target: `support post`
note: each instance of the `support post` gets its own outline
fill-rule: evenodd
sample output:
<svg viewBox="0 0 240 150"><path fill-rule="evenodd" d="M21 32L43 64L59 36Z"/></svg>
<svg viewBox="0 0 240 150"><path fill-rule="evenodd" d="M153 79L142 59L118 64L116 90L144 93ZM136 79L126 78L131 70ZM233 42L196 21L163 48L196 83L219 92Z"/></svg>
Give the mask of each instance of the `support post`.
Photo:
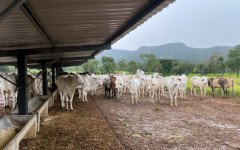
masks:
<svg viewBox="0 0 240 150"><path fill-rule="evenodd" d="M59 67L56 67L56 77L60 76L59 75Z"/></svg>
<svg viewBox="0 0 240 150"><path fill-rule="evenodd" d="M42 75L42 81L43 91L43 95L47 95L47 83L48 85L47 80L47 71L46 66L47 68L46 62L43 62L42 65L42 72L43 70Z"/></svg>
<svg viewBox="0 0 240 150"><path fill-rule="evenodd" d="M55 89L56 88L55 79L55 68L56 67L52 66L52 88Z"/></svg>
<svg viewBox="0 0 240 150"><path fill-rule="evenodd" d="M20 52L17 56L18 76L18 93L17 100L19 109L18 110L18 114L21 115L27 115L28 113L28 107L27 90L27 60L25 54L21 53Z"/></svg>

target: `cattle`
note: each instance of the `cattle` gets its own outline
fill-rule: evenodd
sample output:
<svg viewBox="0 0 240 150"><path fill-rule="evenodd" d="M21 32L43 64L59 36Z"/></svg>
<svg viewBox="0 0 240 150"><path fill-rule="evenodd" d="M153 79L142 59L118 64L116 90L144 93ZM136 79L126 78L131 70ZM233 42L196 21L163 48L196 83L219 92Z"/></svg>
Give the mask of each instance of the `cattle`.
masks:
<svg viewBox="0 0 240 150"><path fill-rule="evenodd" d="M110 83L111 81L110 86L112 93L112 97L115 97L116 99L116 84L115 86L116 77L114 75L110 75Z"/></svg>
<svg viewBox="0 0 240 150"><path fill-rule="evenodd" d="M125 83L127 88L128 88L132 95L132 104L137 103L139 98L140 84L140 83L139 79L134 79L130 80Z"/></svg>
<svg viewBox="0 0 240 150"><path fill-rule="evenodd" d="M175 101L175 106L177 106L177 99L179 86L181 82L181 78L179 78L176 76L171 76L168 81L167 84L167 86L169 93L171 101L171 107L173 104L173 98Z"/></svg>
<svg viewBox="0 0 240 150"><path fill-rule="evenodd" d="M187 76L184 74L178 77L179 78L181 79L181 82L179 86L179 90L180 98L182 98L186 97L187 84L188 80Z"/></svg>
<svg viewBox="0 0 240 150"><path fill-rule="evenodd" d="M124 81L122 77L117 77L116 80L115 84L116 86L116 94L117 100L123 99L122 98L123 91L124 89Z"/></svg>
<svg viewBox="0 0 240 150"><path fill-rule="evenodd" d="M61 102L63 109L65 106L65 101L66 103L66 110L68 110L68 100L70 103L70 109L73 110L73 108L72 104L73 98L75 91L75 89L81 85L83 85L83 82L81 76L77 74L73 74L75 75L63 75L58 77L56 81L57 86L59 95L60 95Z"/></svg>
<svg viewBox="0 0 240 150"><path fill-rule="evenodd" d="M201 93L202 97L206 96L206 91L208 82L208 78L204 76L202 77L195 76L190 79L191 89L191 95L192 93L193 88L194 89L194 93L196 96L196 88L200 88Z"/></svg>
<svg viewBox="0 0 240 150"><path fill-rule="evenodd" d="M213 98L214 96L215 88L221 88L222 90L222 97L224 98L228 98L227 95L227 85L228 87L227 83L227 79L219 77L218 77L214 79L213 78L209 79L208 80L208 85L212 90L213 94Z"/></svg>
<svg viewBox="0 0 240 150"><path fill-rule="evenodd" d="M102 80L99 78L94 76L90 76L87 74L83 76L81 76L83 80L84 83L82 87L83 99L82 97L83 102L87 102L88 101L87 98L87 93L92 90L95 90L96 87L102 85Z"/></svg>
<svg viewBox="0 0 240 150"><path fill-rule="evenodd" d="M104 84L105 96L106 98L107 95L107 91L109 95L109 99L110 98L111 86L110 78L109 80L108 78Z"/></svg>
<svg viewBox="0 0 240 150"><path fill-rule="evenodd" d="M230 77L229 77L225 79L227 79L227 88L229 88L230 94L231 95L233 93L235 97L235 82L234 78Z"/></svg>
<svg viewBox="0 0 240 150"><path fill-rule="evenodd" d="M162 80L164 86L162 92L161 93L163 97L165 93L164 90L165 86L167 89L167 84L169 80L170 77L163 77Z"/></svg>
<svg viewBox="0 0 240 150"><path fill-rule="evenodd" d="M27 89L28 93L27 91L28 95L28 99L29 99L33 96L37 95L38 91L37 90L37 84L38 84L31 75L27 75L27 87L28 85Z"/></svg>
<svg viewBox="0 0 240 150"><path fill-rule="evenodd" d="M141 76L145 75L144 71L143 71L139 69L138 68L136 74L137 72L137 76Z"/></svg>
<svg viewBox="0 0 240 150"><path fill-rule="evenodd" d="M160 84L159 80L154 78L150 80L149 80L147 84L147 88L149 92L149 93L150 98L153 104L154 101L154 97L157 101L157 99L160 99L160 94L161 94L160 90L161 92Z"/></svg>
<svg viewBox="0 0 240 150"><path fill-rule="evenodd" d="M9 81L6 80L2 78L0 78L1 89L1 93L3 93L4 101L4 107L9 107L9 100L11 96L13 99L13 104L12 111L15 107L15 105L17 101L17 85L16 87L17 81L17 75L14 73L9 73L11 74L7 74L1 75L5 78L9 80ZM11 81L12 83L8 82ZM13 83L15 84L12 84Z"/></svg>
<svg viewBox="0 0 240 150"><path fill-rule="evenodd" d="M140 80L140 91L142 92L142 96L145 97L146 93L145 95L147 86L147 80L146 76L141 76L137 78Z"/></svg>

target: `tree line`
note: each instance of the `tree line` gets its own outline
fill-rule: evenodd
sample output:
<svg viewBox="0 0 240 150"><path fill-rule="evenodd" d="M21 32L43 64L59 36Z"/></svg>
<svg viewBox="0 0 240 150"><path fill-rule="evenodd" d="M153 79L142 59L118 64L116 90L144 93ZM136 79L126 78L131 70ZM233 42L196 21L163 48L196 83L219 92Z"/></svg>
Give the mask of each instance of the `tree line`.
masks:
<svg viewBox="0 0 240 150"><path fill-rule="evenodd" d="M240 64L240 45L237 45L236 47L228 52L227 58L225 58L219 53L215 53L211 56L204 62L196 64L191 63L187 62L180 62L175 59L157 59L155 55L153 54L144 53L140 54L140 57L143 61L143 63L132 61L126 62L125 58L117 62L114 61L114 58L110 57L103 56L100 62L95 59L87 60L89 61L80 67L85 71L89 71L98 74L104 74L117 73L122 71L126 71L132 74L136 73L136 69L140 69L149 74L153 72L159 72L164 76L172 74L186 74L193 73L208 74L212 73L215 74L224 75L224 73L236 73L239 78Z"/></svg>
<svg viewBox="0 0 240 150"><path fill-rule="evenodd" d="M238 78L240 71L240 45L237 45L236 47L228 52L227 58L225 58L219 53L215 53L211 56L204 62L196 64L191 63L187 62L180 62L175 59L157 59L155 55L153 54L144 53L140 54L140 58L144 61L141 63L134 61L130 61L128 62L124 59L117 62L114 61L114 58L110 57L103 56L100 61L95 59L91 59L86 63L80 66L72 67L66 67L64 70L69 72L74 71L80 72L83 71L88 71L97 74L103 74L120 73L123 71L129 72L131 74L135 74L137 69L143 70L146 74L150 74L153 72L158 72L164 76L170 75L185 74L193 73L208 74L218 74L223 76L225 72L226 73L236 73ZM0 66L0 72L16 72L15 67L5 66Z"/></svg>

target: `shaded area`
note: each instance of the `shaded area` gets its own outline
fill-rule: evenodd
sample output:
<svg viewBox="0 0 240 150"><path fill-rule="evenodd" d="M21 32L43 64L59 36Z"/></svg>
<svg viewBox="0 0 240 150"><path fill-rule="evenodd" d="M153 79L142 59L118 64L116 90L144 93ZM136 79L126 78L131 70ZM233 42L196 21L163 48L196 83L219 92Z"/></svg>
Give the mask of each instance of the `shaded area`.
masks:
<svg viewBox="0 0 240 150"><path fill-rule="evenodd" d="M44 119L44 120L41 124L40 132L35 139L24 140L20 142L20 149L40 149L38 150L47 149L64 149L62 150L69 149L121 149L121 147L98 110L96 109L94 105L89 98L89 103L83 103L77 100L78 98L76 97L73 102L74 111L66 111L62 109L60 105L60 101L55 101L55 106L49 109L49 117Z"/></svg>

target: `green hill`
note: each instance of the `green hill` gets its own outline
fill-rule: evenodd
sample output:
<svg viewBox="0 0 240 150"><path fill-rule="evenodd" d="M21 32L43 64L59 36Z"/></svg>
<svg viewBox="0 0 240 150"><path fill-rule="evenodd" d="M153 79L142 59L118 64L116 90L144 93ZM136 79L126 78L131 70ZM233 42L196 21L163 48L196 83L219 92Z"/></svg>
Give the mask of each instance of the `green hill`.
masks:
<svg viewBox="0 0 240 150"><path fill-rule="evenodd" d="M226 57L228 53L228 50L232 49L235 47L227 46L216 46L209 48L195 48L189 47L182 43L171 43L167 44L158 46L143 46L139 48L139 49L135 51L123 50L118 50L114 49L110 50L106 50L96 56L96 59L100 60L102 56L106 56L114 58L116 62L124 58L128 61L134 60L134 61L138 62L142 62L141 57L140 59L139 54L144 53L150 53L155 54L157 58L176 59L182 62L198 63L201 62L205 61L214 53L219 52L222 56Z"/></svg>

